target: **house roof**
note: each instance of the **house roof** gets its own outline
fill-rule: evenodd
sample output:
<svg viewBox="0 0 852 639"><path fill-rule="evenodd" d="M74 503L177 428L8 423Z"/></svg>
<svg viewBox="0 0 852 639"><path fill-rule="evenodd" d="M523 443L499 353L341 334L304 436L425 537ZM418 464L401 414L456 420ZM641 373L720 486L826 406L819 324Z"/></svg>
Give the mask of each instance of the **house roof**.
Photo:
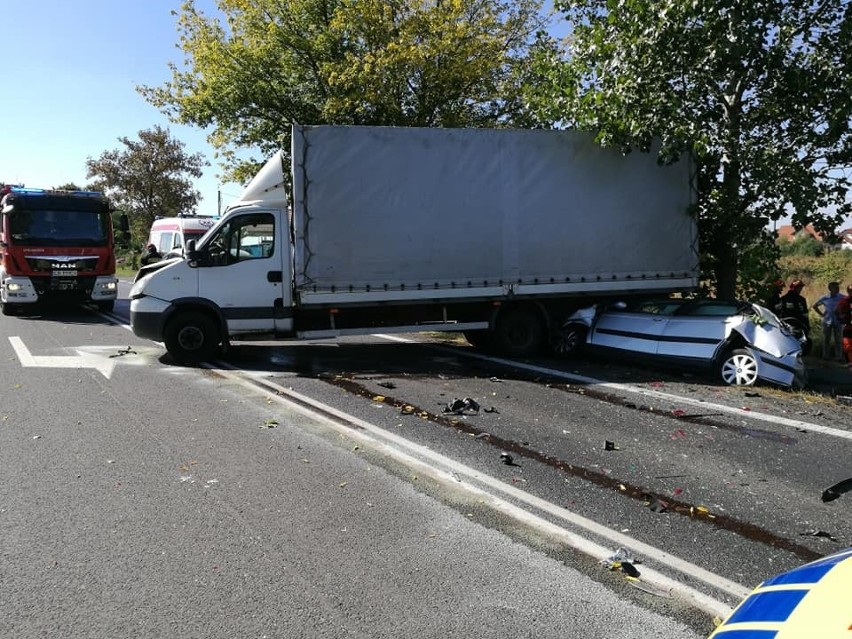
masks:
<svg viewBox="0 0 852 639"><path fill-rule="evenodd" d="M820 242L824 241L824 236L809 223L807 226L797 229L792 225L787 225L779 226L776 230L776 234L778 238L792 241L796 237L800 237L804 234L809 235Z"/></svg>

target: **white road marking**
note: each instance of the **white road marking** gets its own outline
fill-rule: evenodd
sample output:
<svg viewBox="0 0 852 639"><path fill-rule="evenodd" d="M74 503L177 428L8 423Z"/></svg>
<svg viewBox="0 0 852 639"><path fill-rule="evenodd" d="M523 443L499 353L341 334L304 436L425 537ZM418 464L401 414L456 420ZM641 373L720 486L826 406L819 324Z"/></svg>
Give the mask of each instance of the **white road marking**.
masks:
<svg viewBox="0 0 852 639"><path fill-rule="evenodd" d="M93 368L109 379L114 371L115 364L113 360L104 358L99 355L77 351L79 355L59 356L34 356L19 337L10 335L9 340L20 362L23 367L66 368Z"/></svg>
<svg viewBox="0 0 852 639"><path fill-rule="evenodd" d="M500 480L365 421L263 378L264 372L249 372L227 365L227 369L204 366L254 392L262 392L270 400L287 406L362 444L371 446L422 475L455 487L462 487L480 500L486 500L497 510L558 539L563 543L600 561L613 554L613 548L608 548L543 518L546 515L618 546L628 548L647 560L651 560L727 594L738 602L752 590L620 532L608 528L569 510L506 484ZM642 578L647 582L672 593L691 605L715 615L726 617L732 611L729 605L647 566L642 566Z"/></svg>

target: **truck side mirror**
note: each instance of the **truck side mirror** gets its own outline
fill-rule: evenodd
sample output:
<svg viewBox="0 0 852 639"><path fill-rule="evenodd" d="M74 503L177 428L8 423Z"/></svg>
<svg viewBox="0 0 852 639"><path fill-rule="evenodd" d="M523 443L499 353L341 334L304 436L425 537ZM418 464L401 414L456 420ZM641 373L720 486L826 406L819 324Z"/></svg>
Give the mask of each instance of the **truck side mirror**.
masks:
<svg viewBox="0 0 852 639"><path fill-rule="evenodd" d="M184 254L189 266L193 268L198 267L201 257L201 255L196 248L196 239L191 239L187 241Z"/></svg>

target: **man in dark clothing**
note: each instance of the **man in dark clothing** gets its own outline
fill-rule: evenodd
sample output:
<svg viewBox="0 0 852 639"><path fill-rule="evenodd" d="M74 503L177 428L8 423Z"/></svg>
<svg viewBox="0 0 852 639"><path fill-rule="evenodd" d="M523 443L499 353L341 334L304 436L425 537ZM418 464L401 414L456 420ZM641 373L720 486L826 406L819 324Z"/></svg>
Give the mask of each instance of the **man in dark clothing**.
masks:
<svg viewBox="0 0 852 639"><path fill-rule="evenodd" d="M806 299L800 294L805 285L799 278L791 282L788 292L780 298L780 309L777 314L786 321L794 320L796 324L804 330L807 335L810 331L810 326L808 314L808 305Z"/></svg>

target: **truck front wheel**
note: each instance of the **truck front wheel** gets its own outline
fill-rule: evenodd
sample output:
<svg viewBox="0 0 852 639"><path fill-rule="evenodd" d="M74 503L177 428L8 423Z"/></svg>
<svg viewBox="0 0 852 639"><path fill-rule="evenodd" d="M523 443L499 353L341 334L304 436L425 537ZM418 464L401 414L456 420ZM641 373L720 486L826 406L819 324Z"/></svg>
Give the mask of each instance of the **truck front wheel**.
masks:
<svg viewBox="0 0 852 639"><path fill-rule="evenodd" d="M220 339L216 325L210 317L202 313L193 311L186 311L178 314L168 322L165 331L165 347L175 360L182 363L197 363L212 358L218 347Z"/></svg>
<svg viewBox="0 0 852 639"><path fill-rule="evenodd" d="M493 337L495 344L501 353L510 357L525 357L534 355L541 351L544 340L544 330L540 316L531 310L516 308L501 313L497 320Z"/></svg>
<svg viewBox="0 0 852 639"><path fill-rule="evenodd" d="M2 310L2 314L8 316L17 314L18 310L18 306L7 302L5 303L0 302L0 310Z"/></svg>

